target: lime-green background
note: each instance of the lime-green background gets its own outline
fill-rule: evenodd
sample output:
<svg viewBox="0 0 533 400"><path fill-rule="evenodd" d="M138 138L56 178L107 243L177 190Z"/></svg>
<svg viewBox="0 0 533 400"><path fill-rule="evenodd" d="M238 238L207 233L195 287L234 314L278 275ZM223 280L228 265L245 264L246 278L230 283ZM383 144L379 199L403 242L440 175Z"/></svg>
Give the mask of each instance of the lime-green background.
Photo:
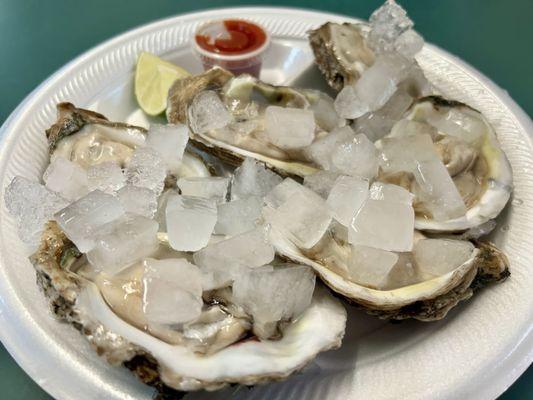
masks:
<svg viewBox="0 0 533 400"><path fill-rule="evenodd" d="M382 2L377 0L304 1L294 0L251 1L177 0L0 0L0 123L2 123L21 100L44 79L71 59L112 36L144 23L168 16L208 8L244 5L272 5L310 8L365 18ZM533 115L533 46L533 0L400 0L416 23L416 28L428 41L438 45L470 63L510 93L529 115ZM0 399L50 399L16 364L4 349L0 347ZM500 398L504 400L517 399L533 399L533 372L531 368Z"/></svg>

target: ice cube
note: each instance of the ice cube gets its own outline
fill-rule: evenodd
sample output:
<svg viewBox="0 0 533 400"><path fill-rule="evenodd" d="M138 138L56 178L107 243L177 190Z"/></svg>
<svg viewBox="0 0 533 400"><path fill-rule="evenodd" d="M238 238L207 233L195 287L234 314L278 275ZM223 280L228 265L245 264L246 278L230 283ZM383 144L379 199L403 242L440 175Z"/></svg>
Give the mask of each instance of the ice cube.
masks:
<svg viewBox="0 0 533 400"><path fill-rule="evenodd" d="M336 181L340 174L328 171L319 171L315 173L305 176L304 181L304 186L312 190L323 198L327 198Z"/></svg>
<svg viewBox="0 0 533 400"><path fill-rule="evenodd" d="M432 214L435 220L445 220L460 217L466 213L466 207L456 186L433 146L431 138L429 134L416 135L398 138L387 138L382 141L382 167L384 172L398 172L403 171L412 172L418 185L415 195L422 201Z"/></svg>
<svg viewBox="0 0 533 400"><path fill-rule="evenodd" d="M375 181L370 188L370 198L374 200L382 200L402 203L404 204L411 205L414 197L415 196L402 187L397 185Z"/></svg>
<svg viewBox="0 0 533 400"><path fill-rule="evenodd" d="M482 141L487 128L482 120L458 109L454 108L450 108L448 111L437 113L427 113L427 119L429 123L438 129L441 133L457 137L473 145L478 146Z"/></svg>
<svg viewBox="0 0 533 400"><path fill-rule="evenodd" d="M256 222L260 217L263 204L263 201L260 197L252 196L244 199L240 199L218 205L218 216L217 223L215 226L215 233L220 234L233 236L250 230L256 226Z"/></svg>
<svg viewBox="0 0 533 400"><path fill-rule="evenodd" d="M387 282L383 285L382 289L387 290L391 290L415 284L425 280L421 275L419 270L416 266L412 252L396 253L398 256L398 260L391 270L387 278Z"/></svg>
<svg viewBox="0 0 533 400"><path fill-rule="evenodd" d="M92 266L98 271L113 275L119 272L128 266L154 253L158 247L157 233L158 229L158 223L143 216L131 214L125 214L124 216L108 223L100 227L94 232L95 242L95 246L87 253L87 257Z"/></svg>
<svg viewBox="0 0 533 400"><path fill-rule="evenodd" d="M356 120L354 124L352 124L354 131L359 134L364 134L371 142L375 142L380 139L389 134L390 131L395 122L395 121L376 112L369 112Z"/></svg>
<svg viewBox="0 0 533 400"><path fill-rule="evenodd" d="M203 249L195 253L193 257L196 264L202 268L203 272L212 273L213 275L212 286L204 289L208 290L229 285L234 278L240 274L247 268L256 268L269 263L274 259L275 251L268 238L268 227L260 227L225 240L209 245Z"/></svg>
<svg viewBox="0 0 533 400"><path fill-rule="evenodd" d="M62 157L55 157L46 170L43 175L43 179L47 188L58 193L65 199L73 201L78 199L88 193L88 184L86 171L80 166Z"/></svg>
<svg viewBox="0 0 533 400"><path fill-rule="evenodd" d="M409 69L406 77L398 86L398 90L408 94L414 98L419 98L433 94L436 92L431 83L429 82L420 66L416 63L413 63Z"/></svg>
<svg viewBox="0 0 533 400"><path fill-rule="evenodd" d="M312 161L325 170L332 172L334 168L333 159L336 151L342 144L351 142L354 138L355 134L349 126L335 129L328 134L316 140L314 143L304 150L305 155Z"/></svg>
<svg viewBox="0 0 533 400"><path fill-rule="evenodd" d="M180 189L182 194L188 196L195 196L210 199L214 199L218 204L226 201L227 192L229 183L229 178L225 177L188 177L186 178L180 178L177 183L177 184Z"/></svg>
<svg viewBox="0 0 533 400"><path fill-rule="evenodd" d="M161 193L164 187L164 183L167 173L167 168L159 153L151 147L138 147L133 153L127 165L126 171L127 183L134 186L143 187L147 188L153 191L158 195Z"/></svg>
<svg viewBox="0 0 533 400"><path fill-rule="evenodd" d="M317 195L316 198L307 195L300 190L294 194L276 209L268 207L264 210L263 215L267 221L275 229L285 236L292 242L299 247L305 249L309 249L319 241L326 232L332 220L332 216L324 200Z"/></svg>
<svg viewBox="0 0 533 400"><path fill-rule="evenodd" d="M388 277L399 258L397 254L388 251L366 246L357 245L353 245L351 249L351 254L348 263L348 275L351 280L362 285L379 289L383 289L388 282Z"/></svg>
<svg viewBox="0 0 533 400"><path fill-rule="evenodd" d="M362 245L390 251L396 251L400 252L411 251L413 241L414 219L414 209L409 205L398 202L392 202L380 200L367 199L363 205L356 214L349 228L349 242L355 245Z"/></svg>
<svg viewBox="0 0 533 400"><path fill-rule="evenodd" d="M412 59L423 47L424 43L424 39L415 30L409 29L405 31L395 40L394 45L396 51L404 56L404 57Z"/></svg>
<svg viewBox="0 0 533 400"><path fill-rule="evenodd" d="M305 311L310 305L315 285L315 275L310 267L293 264L276 265L273 269L260 269L250 271L237 277L233 285L233 297L236 304L243 306L254 318L254 333L266 339L274 333L272 329L264 329L268 324L283 320L295 319Z"/></svg>
<svg viewBox="0 0 533 400"><path fill-rule="evenodd" d="M231 198L233 199L246 198L250 196L254 196L263 197L282 181L281 177L275 173L265 168L264 165L250 158L246 158L241 165L235 170L232 182L231 191Z"/></svg>
<svg viewBox="0 0 533 400"><path fill-rule="evenodd" d="M29 180L23 177L16 176L6 188L4 195L4 199L6 207L10 214L16 219L18 234L21 240L27 244L34 246L38 244L46 222L53 219L53 214L68 205L68 201L40 184Z"/></svg>
<svg viewBox="0 0 533 400"><path fill-rule="evenodd" d="M378 153L374 145L365 135L361 134L356 135L350 127L345 127L336 129L324 137L317 140L305 150L307 157L317 164L323 169L334 172L370 179L374 178L377 174L379 164Z"/></svg>
<svg viewBox="0 0 533 400"><path fill-rule="evenodd" d="M168 199L174 195L179 195L178 190L174 189L167 189L157 198L157 210L154 218L159 224L159 228L161 232L167 232L166 221L166 210Z"/></svg>
<svg viewBox="0 0 533 400"><path fill-rule="evenodd" d="M99 190L106 193L112 194L118 190L126 184L126 178L119 164L115 162L110 161L90 166L87 170L88 187L90 191Z"/></svg>
<svg viewBox="0 0 533 400"><path fill-rule="evenodd" d="M354 89L356 96L363 105L370 111L375 111L385 105L397 90L397 86L407 75L412 62L399 55L388 54L377 57L373 65L365 71L355 85Z"/></svg>
<svg viewBox="0 0 533 400"><path fill-rule="evenodd" d="M154 149L159 153L170 171L176 171L180 166L187 143L188 142L189 134L187 126L182 124L169 124L165 125L159 124L151 125L147 136L146 145Z"/></svg>
<svg viewBox="0 0 533 400"><path fill-rule="evenodd" d="M308 95L314 99L310 101L310 110L313 111L316 123L321 129L328 132L344 124L344 120L337 115L334 106L334 100L323 92L307 90Z"/></svg>
<svg viewBox="0 0 533 400"><path fill-rule="evenodd" d="M327 199L327 204L332 212L335 219L343 225L348 227L354 216L366 199L368 195L368 190L369 184L367 180L346 176L341 176L336 181Z"/></svg>
<svg viewBox="0 0 533 400"><path fill-rule="evenodd" d="M196 251L206 246L212 233L217 220L217 214L216 201L209 199L205 199L198 197L176 195L169 197L166 209L166 223L168 234L169 242L172 248L179 251Z"/></svg>
<svg viewBox="0 0 533 400"><path fill-rule="evenodd" d="M149 218L153 218L157 210L158 203L156 194L148 188L126 185L117 192L117 196L125 211L131 213L143 216Z"/></svg>
<svg viewBox="0 0 533 400"><path fill-rule="evenodd" d="M185 323L194 320L200 316L203 304L202 297L201 274L198 268L184 259L166 259L162 260L148 259L144 261L143 286L143 311L149 323L157 325L173 325Z"/></svg>
<svg viewBox="0 0 533 400"><path fill-rule="evenodd" d="M400 87L383 107L379 109L376 113L389 118L396 121L402 118L413 102L413 96L406 90ZM410 73L414 70L412 65L408 72Z"/></svg>
<svg viewBox="0 0 533 400"><path fill-rule="evenodd" d="M413 172L417 166L417 162L421 162L438 158L438 155L435 150L430 135L426 134L402 137L388 138L383 139L381 143L382 158L381 166L384 172Z"/></svg>
<svg viewBox="0 0 533 400"><path fill-rule="evenodd" d="M288 200L297 193L301 193L306 196L312 199L319 203L323 201L321 197L311 190L290 178L286 178L286 179L275 187L266 195L264 199L266 204L273 208L277 208Z"/></svg>
<svg viewBox="0 0 533 400"><path fill-rule="evenodd" d="M387 103L377 111L367 113L355 121L355 129L356 133L362 133L366 135L370 141L375 142L380 139L389 134L394 125L404 114L413 102L413 97L399 87Z"/></svg>
<svg viewBox="0 0 533 400"><path fill-rule="evenodd" d="M98 190L96 190L57 212L54 216L59 226L74 243L80 251L85 253L93 248L95 244L95 232L103 225L119 218L124 214L124 209L119 200L115 197Z"/></svg>
<svg viewBox="0 0 533 400"><path fill-rule="evenodd" d="M441 160L437 159L420 162L414 172L414 176L420 189L417 193L418 197L430 211L435 220L446 220L460 217L465 215L467 210L464 202L455 184Z"/></svg>
<svg viewBox="0 0 533 400"><path fill-rule="evenodd" d="M298 149L309 145L314 141L315 121L313 111L293 108L287 108L276 106L268 106L265 111L265 131L271 142L276 146L282 149Z"/></svg>
<svg viewBox="0 0 533 400"><path fill-rule="evenodd" d="M218 95L215 91L208 90L200 92L196 95L188 109L189 124L194 132L198 134L212 130L222 128L229 124L232 120L232 116L228 111Z"/></svg>
<svg viewBox="0 0 533 400"><path fill-rule="evenodd" d="M357 134L349 141L342 143L336 148L332 158L332 162L335 170L339 172L368 179L372 179L377 175L379 164L378 153L373 143L363 134Z"/></svg>
<svg viewBox="0 0 533 400"><path fill-rule="evenodd" d="M403 119L395 123L390 132L390 137L398 137L398 138L410 136L415 136L427 134L433 139L437 137L438 131L432 126L424 122L415 121L413 120Z"/></svg>
<svg viewBox="0 0 533 400"><path fill-rule="evenodd" d="M354 86L347 85L339 92L335 99L334 104L334 108L336 112L340 117L348 119L353 119L358 118L370 111L368 104L364 103L356 91Z"/></svg>
<svg viewBox="0 0 533 400"><path fill-rule="evenodd" d="M409 18L405 10L393 0L388 0L382 6L373 12L369 19L371 29L369 33L368 42L371 48L377 53L389 52L394 49L394 44L397 38L404 32L412 28L414 24Z"/></svg>
<svg viewBox="0 0 533 400"><path fill-rule="evenodd" d="M381 108L390 100L397 90L398 84L407 77L412 65L411 61L400 55L394 54L388 54L377 57L373 65L364 72L354 86L345 86L338 95L335 101L335 109L340 116L351 119L360 117L369 112L375 111Z"/></svg>
<svg viewBox="0 0 533 400"><path fill-rule="evenodd" d="M417 265L424 275L426 279L430 279L441 276L454 270L466 262L473 257L475 249L474 245L470 241L466 241L447 239L421 239L414 244L413 253Z"/></svg>

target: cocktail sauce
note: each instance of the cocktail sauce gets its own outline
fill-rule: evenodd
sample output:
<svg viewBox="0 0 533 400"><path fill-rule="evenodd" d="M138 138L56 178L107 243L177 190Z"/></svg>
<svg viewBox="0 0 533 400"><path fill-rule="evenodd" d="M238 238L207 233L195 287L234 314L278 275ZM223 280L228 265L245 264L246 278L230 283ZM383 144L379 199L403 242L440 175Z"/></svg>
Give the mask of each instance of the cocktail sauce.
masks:
<svg viewBox="0 0 533 400"><path fill-rule="evenodd" d="M221 21L225 28L226 32L221 32L215 37L207 35L197 34L195 38L199 46L205 50L215 53L229 55L236 55L251 52L261 47L266 41L266 35L263 29L255 24L242 20L225 20Z"/></svg>
<svg viewBox="0 0 533 400"><path fill-rule="evenodd" d="M229 19L227 20L211 21L199 27L195 33L193 40L193 50L200 58L205 70L218 66L222 67L238 75L247 73L259 78L263 57L270 43L270 38L267 32L257 24L243 20Z"/></svg>

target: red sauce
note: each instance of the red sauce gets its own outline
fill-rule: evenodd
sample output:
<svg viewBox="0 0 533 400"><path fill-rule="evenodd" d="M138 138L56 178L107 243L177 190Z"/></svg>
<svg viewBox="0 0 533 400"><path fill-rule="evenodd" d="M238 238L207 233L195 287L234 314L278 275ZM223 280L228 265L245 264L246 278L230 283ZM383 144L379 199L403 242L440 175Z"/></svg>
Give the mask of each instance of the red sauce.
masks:
<svg viewBox="0 0 533 400"><path fill-rule="evenodd" d="M229 55L241 54L251 52L262 46L266 40L266 33L258 26L249 22L241 20L224 20L223 23L229 34L220 34L215 38L205 35L200 34L195 36L196 41L201 48L214 53Z"/></svg>

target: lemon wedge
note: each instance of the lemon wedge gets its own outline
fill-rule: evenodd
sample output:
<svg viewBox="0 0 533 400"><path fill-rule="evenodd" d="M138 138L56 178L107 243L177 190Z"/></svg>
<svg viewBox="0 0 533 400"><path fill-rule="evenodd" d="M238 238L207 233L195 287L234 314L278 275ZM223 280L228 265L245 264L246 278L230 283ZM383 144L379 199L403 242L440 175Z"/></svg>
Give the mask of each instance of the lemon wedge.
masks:
<svg viewBox="0 0 533 400"><path fill-rule="evenodd" d="M142 110L146 113L153 116L160 114L166 109L168 91L173 83L177 80L189 76L189 72L178 66L168 62L150 53L142 52L139 56L136 67L135 78L135 95L138 103Z"/></svg>

